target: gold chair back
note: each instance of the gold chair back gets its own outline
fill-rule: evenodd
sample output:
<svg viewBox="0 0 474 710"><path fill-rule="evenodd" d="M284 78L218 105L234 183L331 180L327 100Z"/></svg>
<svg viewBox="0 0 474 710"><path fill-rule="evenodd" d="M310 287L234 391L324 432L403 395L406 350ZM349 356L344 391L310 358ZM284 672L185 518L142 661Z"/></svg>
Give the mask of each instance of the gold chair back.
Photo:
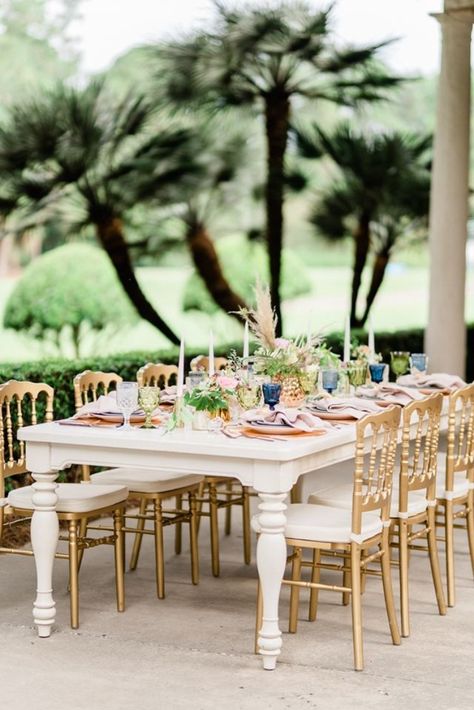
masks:
<svg viewBox="0 0 474 710"><path fill-rule="evenodd" d="M443 396L440 392L421 400L417 400L404 407L402 418L402 446L400 466L399 501L399 513L407 513L409 493L416 490L425 490L428 501L434 501L436 497L436 480L440 418L443 400Z"/></svg>
<svg viewBox="0 0 474 710"><path fill-rule="evenodd" d="M123 381L122 377L114 373L87 370L75 376L74 381L74 391L75 407L76 411L89 402L97 400L98 396L102 394L106 394L119 383Z"/></svg>
<svg viewBox="0 0 474 710"><path fill-rule="evenodd" d="M380 413L366 416L356 423L356 447L352 515L352 533L360 536L362 525L362 516L365 512L377 510L381 510L381 517L384 522L390 520L390 507L392 483L399 424L400 420L400 407L393 406Z"/></svg>
<svg viewBox="0 0 474 710"><path fill-rule="evenodd" d="M455 474L464 473L470 482L474 482L474 383L452 393L449 400L447 453L446 460L446 480L445 485L446 491L453 491Z"/></svg>
<svg viewBox="0 0 474 710"><path fill-rule="evenodd" d="M137 380L139 387L146 386L155 386L162 389L176 383L178 371L178 367L174 365L167 365L159 363L148 363L140 368L137 373Z"/></svg>
<svg viewBox="0 0 474 710"><path fill-rule="evenodd" d="M0 498L4 497L4 482L7 477L26 473L25 442L17 440L17 431L20 427L53 420L53 405L54 391L52 387L44 383L37 383L11 380L0 386Z"/></svg>
<svg viewBox="0 0 474 710"><path fill-rule="evenodd" d="M192 371L208 371L209 367L209 360L208 356L199 355L192 360L190 364ZM227 358L221 357L217 357L214 359L215 371L225 370L229 363Z"/></svg>

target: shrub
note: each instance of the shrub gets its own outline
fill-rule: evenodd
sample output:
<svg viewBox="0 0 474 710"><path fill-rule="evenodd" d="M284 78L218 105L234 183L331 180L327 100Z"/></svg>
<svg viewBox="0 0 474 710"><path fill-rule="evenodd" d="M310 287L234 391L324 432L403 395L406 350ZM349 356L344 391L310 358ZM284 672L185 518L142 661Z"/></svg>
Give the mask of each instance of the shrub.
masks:
<svg viewBox="0 0 474 710"><path fill-rule="evenodd" d="M90 245L77 243L62 246L39 257L27 267L9 297L4 314L4 327L22 331L35 338L52 342L60 351L68 338L72 341L74 352L78 357L80 344L87 334L106 336L133 321L134 313L117 279L110 261L102 250Z"/></svg>
<svg viewBox="0 0 474 710"><path fill-rule="evenodd" d="M265 248L261 243L249 240L243 235L231 235L216 241L216 249L221 261L223 271L233 289L247 301L252 300L253 288L258 276L265 282L269 281L268 270L268 258ZM284 249L282 257L282 299L286 300L308 293L311 289L311 281L304 262L291 250ZM197 274L193 273L186 282L183 297L183 310L199 310L212 315L219 308L209 294L203 281Z"/></svg>

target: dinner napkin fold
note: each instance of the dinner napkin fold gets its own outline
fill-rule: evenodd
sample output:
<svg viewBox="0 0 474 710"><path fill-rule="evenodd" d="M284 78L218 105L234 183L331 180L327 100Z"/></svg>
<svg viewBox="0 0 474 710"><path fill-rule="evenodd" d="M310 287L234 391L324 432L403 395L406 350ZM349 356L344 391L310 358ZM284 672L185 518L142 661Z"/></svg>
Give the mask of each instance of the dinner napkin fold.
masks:
<svg viewBox="0 0 474 710"><path fill-rule="evenodd" d="M352 418L358 420L370 413L379 413L382 409L379 404L373 401L356 397L336 399L328 397L325 397L320 399L312 401L309 408L316 413L340 415L346 417L350 416Z"/></svg>
<svg viewBox="0 0 474 710"><path fill-rule="evenodd" d="M367 396L390 403L405 406L415 400L419 400L424 399L425 395L417 390L415 389L404 386L398 383L392 383L388 382L379 384L375 388L361 387L358 390L361 395Z"/></svg>
<svg viewBox="0 0 474 710"><path fill-rule="evenodd" d="M274 411L261 408L246 411L241 417L241 420L249 424L258 424L262 425L277 424L289 426L305 432L311 432L323 428L327 428L328 423L323 421L318 417L309 412L302 411L295 408L284 408L278 405Z"/></svg>
<svg viewBox="0 0 474 710"><path fill-rule="evenodd" d="M458 376L445 373L434 373L429 375L420 373L415 375L411 374L400 376L397 381L398 384L411 387L427 387L443 389L458 389L463 387L467 384Z"/></svg>

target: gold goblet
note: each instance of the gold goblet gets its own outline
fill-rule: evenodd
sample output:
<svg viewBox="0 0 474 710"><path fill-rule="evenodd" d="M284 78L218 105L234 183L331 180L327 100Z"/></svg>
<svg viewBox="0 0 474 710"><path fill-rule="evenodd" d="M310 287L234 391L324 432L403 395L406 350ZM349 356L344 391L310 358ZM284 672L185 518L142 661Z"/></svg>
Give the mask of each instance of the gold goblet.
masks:
<svg viewBox="0 0 474 710"><path fill-rule="evenodd" d="M145 421L142 428L153 428L152 417L153 412L157 407L159 403L159 394L160 392L158 387L147 386L139 387L139 396L138 401L139 405L146 415Z"/></svg>

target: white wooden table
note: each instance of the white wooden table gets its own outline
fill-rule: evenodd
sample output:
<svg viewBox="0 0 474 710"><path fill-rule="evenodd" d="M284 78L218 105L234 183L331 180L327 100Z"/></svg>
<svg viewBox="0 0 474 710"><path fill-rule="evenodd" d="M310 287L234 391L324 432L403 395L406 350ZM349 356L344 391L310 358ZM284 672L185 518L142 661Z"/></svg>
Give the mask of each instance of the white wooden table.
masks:
<svg viewBox="0 0 474 710"><path fill-rule="evenodd" d="M37 574L37 592L32 614L40 637L48 637L56 617L52 586L52 574L59 531L56 509L57 497L55 492L57 472L71 464L85 464L109 467L134 467L186 474L191 473L236 477L244 485L253 487L259 495L259 519L261 530L257 547L257 564L263 595L263 622L258 642L265 669L274 669L283 644L279 627L278 610L281 583L286 563L285 524L286 496L300 475L354 457L355 426L350 425L322 436L280 441L266 441L244 438L230 439L221 434L180 430L163 435L158 431L136 430L124 432L116 429L84 428L60 425L54 422L19 429L18 437L27 442L26 452L27 466L34 478L34 512L31 527L31 535Z"/></svg>

